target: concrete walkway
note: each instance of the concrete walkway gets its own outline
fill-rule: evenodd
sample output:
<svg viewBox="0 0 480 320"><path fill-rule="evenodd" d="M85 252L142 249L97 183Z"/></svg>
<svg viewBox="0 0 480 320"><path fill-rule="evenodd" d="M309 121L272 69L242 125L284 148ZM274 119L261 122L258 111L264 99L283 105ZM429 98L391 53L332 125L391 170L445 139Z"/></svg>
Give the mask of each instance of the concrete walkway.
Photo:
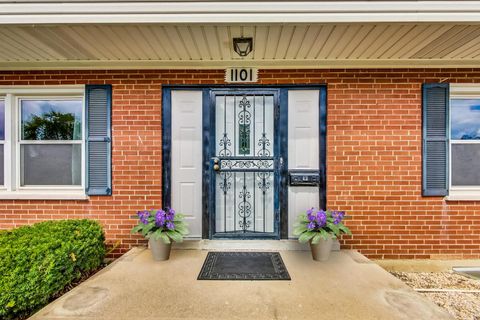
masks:
<svg viewBox="0 0 480 320"><path fill-rule="evenodd" d="M59 319L217 319L396 319L452 319L447 313L412 290L378 266L354 251L333 252L329 262L314 262L308 251L280 251L291 277L292 281L196 281L197 277L208 251L200 250L174 250L168 262L153 262L148 250L138 248L131 251L108 267L41 310L30 319Z"/></svg>

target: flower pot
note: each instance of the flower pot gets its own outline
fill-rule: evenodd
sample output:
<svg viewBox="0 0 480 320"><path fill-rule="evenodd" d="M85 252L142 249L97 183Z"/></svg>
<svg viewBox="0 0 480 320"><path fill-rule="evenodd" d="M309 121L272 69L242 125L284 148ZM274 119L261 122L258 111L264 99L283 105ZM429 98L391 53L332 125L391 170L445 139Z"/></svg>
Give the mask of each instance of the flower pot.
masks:
<svg viewBox="0 0 480 320"><path fill-rule="evenodd" d="M313 259L317 261L324 261L328 260L331 250L332 252L333 239L329 237L327 240L321 239L320 239L319 243L315 244L312 244L310 240L310 246Z"/></svg>
<svg viewBox="0 0 480 320"><path fill-rule="evenodd" d="M153 256L154 260L159 261L164 261L169 259L172 244L171 242L167 244L162 239L156 240L155 240L151 238L149 240L149 246Z"/></svg>

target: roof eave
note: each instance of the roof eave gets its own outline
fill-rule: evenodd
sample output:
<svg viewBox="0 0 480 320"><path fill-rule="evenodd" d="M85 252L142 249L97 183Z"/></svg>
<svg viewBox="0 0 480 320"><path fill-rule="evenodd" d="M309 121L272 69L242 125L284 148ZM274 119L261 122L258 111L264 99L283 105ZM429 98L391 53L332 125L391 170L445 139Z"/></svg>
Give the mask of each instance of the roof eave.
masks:
<svg viewBox="0 0 480 320"><path fill-rule="evenodd" d="M129 23L133 24L146 23L217 23L320 23L405 22L441 22L480 23L480 1L288 1L276 2L273 6L271 1L248 2L242 1L162 1L140 2L136 1L108 2L101 1L65 2L50 1L30 3L11 2L0 4L0 24L106 24Z"/></svg>
<svg viewBox="0 0 480 320"><path fill-rule="evenodd" d="M362 60L305 60L301 61L285 60L278 61L272 60L263 61L247 60L225 61L163 61L159 60L111 61L89 60L44 61L26 62L0 62L0 70L103 70L107 69L111 70L126 69L221 69L232 66L243 67L241 66L256 67L262 69L354 69L363 68L367 69L376 68L477 68L480 64L480 59L470 60L417 59L391 60L380 59Z"/></svg>

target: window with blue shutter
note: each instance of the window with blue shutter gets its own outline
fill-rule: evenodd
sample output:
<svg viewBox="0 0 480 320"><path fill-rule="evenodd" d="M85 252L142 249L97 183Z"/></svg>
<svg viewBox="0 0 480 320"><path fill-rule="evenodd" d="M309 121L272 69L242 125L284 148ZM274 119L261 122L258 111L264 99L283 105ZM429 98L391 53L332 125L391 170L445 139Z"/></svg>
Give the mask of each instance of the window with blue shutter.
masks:
<svg viewBox="0 0 480 320"><path fill-rule="evenodd" d="M112 90L110 85L86 85L86 114L87 124L86 155L87 178L86 191L88 195L112 195L111 168L111 103Z"/></svg>
<svg viewBox="0 0 480 320"><path fill-rule="evenodd" d="M449 144L449 83L431 83L423 85L423 142L422 146L423 150L422 187L422 192L423 196L446 196L448 193L448 166Z"/></svg>
<svg viewBox="0 0 480 320"><path fill-rule="evenodd" d="M449 198L463 200L467 200L478 199L480 194L480 84L451 84L450 89L450 174Z"/></svg>

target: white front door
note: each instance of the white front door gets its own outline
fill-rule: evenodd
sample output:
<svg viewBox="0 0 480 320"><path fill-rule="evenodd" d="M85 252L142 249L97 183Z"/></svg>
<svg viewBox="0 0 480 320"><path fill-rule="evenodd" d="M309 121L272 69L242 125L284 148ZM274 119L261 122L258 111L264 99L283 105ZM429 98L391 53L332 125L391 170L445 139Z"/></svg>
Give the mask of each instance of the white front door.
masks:
<svg viewBox="0 0 480 320"><path fill-rule="evenodd" d="M288 170L311 170L315 171L319 170L320 161L319 150L319 90L289 90L288 95ZM294 225L298 215L313 206L318 207L319 201L319 190L318 186L290 186L288 191L289 231L289 237L294 237L293 233Z"/></svg>
<svg viewBox="0 0 480 320"><path fill-rule="evenodd" d="M202 91L194 91L172 90L171 95L171 134L172 138L171 161L171 205L176 211L185 215L190 231L189 237L202 237L202 154L203 150L202 137Z"/></svg>

